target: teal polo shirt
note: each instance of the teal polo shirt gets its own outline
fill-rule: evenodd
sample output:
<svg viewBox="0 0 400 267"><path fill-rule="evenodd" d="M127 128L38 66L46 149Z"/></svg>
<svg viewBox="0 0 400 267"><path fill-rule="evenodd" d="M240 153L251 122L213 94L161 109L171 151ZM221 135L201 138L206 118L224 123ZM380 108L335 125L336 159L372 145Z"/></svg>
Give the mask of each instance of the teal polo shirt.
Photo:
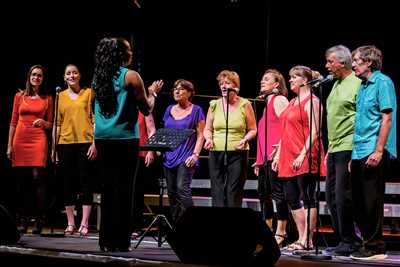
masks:
<svg viewBox="0 0 400 267"><path fill-rule="evenodd" d="M390 154L392 158L397 158L396 141L396 114L397 110L396 97L394 85L390 78L379 71L375 71L367 81L363 82L358 93L356 104L355 131L354 132L353 144L352 159L361 159L368 156L374 152L377 142L382 121L382 111L386 110L390 110L392 114L392 123L388 139L384 147Z"/></svg>
<svg viewBox="0 0 400 267"><path fill-rule="evenodd" d="M327 120L328 138L329 142L328 149L329 153L344 151L351 151L352 149L354 127L356 108L356 97L361 84L361 80L355 76L354 72L343 79L336 81L327 99Z"/></svg>

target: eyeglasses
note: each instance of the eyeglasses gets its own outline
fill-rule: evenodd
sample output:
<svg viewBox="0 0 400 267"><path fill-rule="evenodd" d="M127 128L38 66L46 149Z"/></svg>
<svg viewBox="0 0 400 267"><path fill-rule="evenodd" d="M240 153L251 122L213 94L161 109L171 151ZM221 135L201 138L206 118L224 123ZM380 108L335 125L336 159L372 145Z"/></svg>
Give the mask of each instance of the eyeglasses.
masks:
<svg viewBox="0 0 400 267"><path fill-rule="evenodd" d="M360 58L353 58L353 63L358 64L356 65L360 65L364 63L364 62L365 61Z"/></svg>
<svg viewBox="0 0 400 267"><path fill-rule="evenodd" d="M178 87L174 87L173 90L173 91L182 90L187 90L183 87L179 86Z"/></svg>

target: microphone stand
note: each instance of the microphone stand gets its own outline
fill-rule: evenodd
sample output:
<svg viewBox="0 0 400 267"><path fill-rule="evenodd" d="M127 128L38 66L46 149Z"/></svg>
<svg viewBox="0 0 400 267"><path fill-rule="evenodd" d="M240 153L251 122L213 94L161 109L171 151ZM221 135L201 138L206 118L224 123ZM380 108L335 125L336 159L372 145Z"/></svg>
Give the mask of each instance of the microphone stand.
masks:
<svg viewBox="0 0 400 267"><path fill-rule="evenodd" d="M55 109L55 120L54 118L55 123L53 123L54 131L54 154L56 158L57 153L57 130L58 112L59 94L61 90L60 86L56 88L55 106L54 111ZM39 234L43 237L65 237L65 233L58 233L54 232L54 218L51 219L50 233L44 234ZM57 166L54 166L55 170L54 176L58 175L56 173ZM55 206L57 201L55 200L54 200L54 204ZM55 216L54 213L53 215L51 211L52 217ZM55 196L55 199L58 197L56 196Z"/></svg>
<svg viewBox="0 0 400 267"><path fill-rule="evenodd" d="M226 108L226 115L225 120L226 118L225 132L226 130L225 137L224 156L224 173L223 171L224 177L224 183L223 192L224 196L223 198L224 206L227 206L227 190L228 170L228 154L227 150L228 134L228 130L229 110L229 95L230 91L228 90L227 89Z"/></svg>
<svg viewBox="0 0 400 267"><path fill-rule="evenodd" d="M264 162L263 166L265 178L264 183L264 190L266 190L267 183L270 183L270 180L268 166L268 151L267 153L268 147L268 127L267 129L268 121L268 99L269 95L266 95L264 100L265 106L265 117L264 126L265 130L264 143L264 150L265 148L264 155ZM263 199L264 203L261 204L262 212L263 217L264 217L265 213L265 199L264 201ZM265 220L268 218L264 218L262 218Z"/></svg>
<svg viewBox="0 0 400 267"><path fill-rule="evenodd" d="M305 254L301 255L301 259L306 260L331 260L333 256L321 254L319 251L318 243L319 225L319 208L320 180L319 182L320 177L321 155L321 134L322 112L322 83L320 83L316 86L319 90L319 125L317 125L318 132L317 139L318 137L317 160L317 179L316 184L317 182L316 195L316 223L315 234L316 238L315 247L315 254ZM311 86L310 93L311 91L310 114L310 136L309 159L309 172L311 175L312 157L311 159L312 152L312 148L311 144L312 138L312 129L313 107L313 92ZM310 224L310 207L308 207L307 212L307 251L309 248Z"/></svg>

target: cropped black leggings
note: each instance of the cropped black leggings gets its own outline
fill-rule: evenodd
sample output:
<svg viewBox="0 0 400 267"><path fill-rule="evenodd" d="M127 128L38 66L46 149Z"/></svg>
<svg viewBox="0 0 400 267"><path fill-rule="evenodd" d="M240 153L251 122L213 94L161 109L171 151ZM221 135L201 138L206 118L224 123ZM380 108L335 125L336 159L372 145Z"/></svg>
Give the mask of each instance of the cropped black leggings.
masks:
<svg viewBox="0 0 400 267"><path fill-rule="evenodd" d="M315 197L315 190L316 186L317 176L313 174L312 175L308 174L304 174L298 176L292 177L285 182L285 196L291 210L295 210L299 209L303 206L306 208L316 208ZM303 205L301 203L302 200Z"/></svg>

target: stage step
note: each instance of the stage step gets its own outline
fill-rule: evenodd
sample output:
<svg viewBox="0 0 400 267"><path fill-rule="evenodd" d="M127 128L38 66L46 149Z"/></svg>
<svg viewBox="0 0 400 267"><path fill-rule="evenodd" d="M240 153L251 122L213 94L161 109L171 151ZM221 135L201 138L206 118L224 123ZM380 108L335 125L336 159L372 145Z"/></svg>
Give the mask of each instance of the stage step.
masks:
<svg viewBox="0 0 400 267"><path fill-rule="evenodd" d="M400 204L396 204L384 203L384 216L389 218L391 217L396 218L400 218ZM152 212L151 206L158 206L159 200L159 195L145 194L145 204L150 213ZM242 207L251 208L257 211L260 211L260 207L259 200L254 198L244 198L243 201ZM193 201L196 206L211 206L211 197L205 196L193 196ZM327 205L325 201L320 201L320 208L319 215L329 215L329 210ZM163 205L168 207L169 203L168 200L168 196L164 193L163 200Z"/></svg>
<svg viewBox="0 0 400 267"><path fill-rule="evenodd" d="M385 188L385 194L391 194L400 195L400 183L388 182L387 181ZM192 182L192 188L205 189L209 189L210 187L210 180L208 179L193 179ZM257 190L258 184L258 180L247 180L245 184L245 190ZM325 181L321 181L320 184L320 190L321 192L325 192Z"/></svg>

